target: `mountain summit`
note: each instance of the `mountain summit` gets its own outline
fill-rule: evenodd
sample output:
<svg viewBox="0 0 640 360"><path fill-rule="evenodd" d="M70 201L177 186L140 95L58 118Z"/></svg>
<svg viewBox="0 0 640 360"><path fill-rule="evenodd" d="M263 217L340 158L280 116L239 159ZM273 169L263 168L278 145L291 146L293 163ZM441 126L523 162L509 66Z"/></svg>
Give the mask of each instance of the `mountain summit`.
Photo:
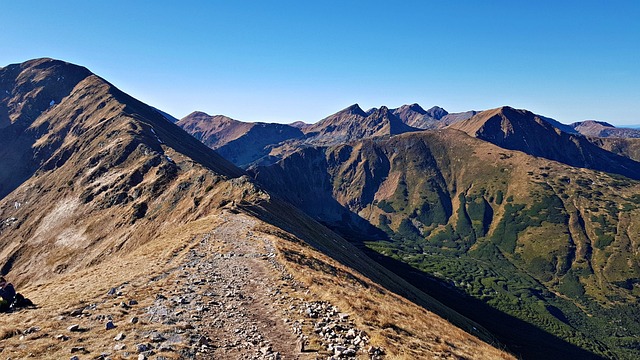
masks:
<svg viewBox="0 0 640 360"><path fill-rule="evenodd" d="M224 157L240 167L247 167L253 163L268 156L273 148L286 141L304 138L304 133L297 127L290 125L274 123L251 123L234 120L222 115L211 116L201 112L195 112L178 121L178 125Z"/></svg>
<svg viewBox="0 0 640 360"><path fill-rule="evenodd" d="M372 137L389 136L419 130L404 123L385 106L372 109L369 113L365 113L356 103L310 126L305 129L309 142L316 144L333 144Z"/></svg>
<svg viewBox="0 0 640 360"><path fill-rule="evenodd" d="M178 196L181 191L197 191L207 182L182 184L180 190L176 187L187 177L210 171L224 178L240 177L243 172L213 151L183 132L154 109L121 92L109 83L82 67L51 59L40 59L0 69L0 98L0 115L3 125L0 129L0 196L4 202L0 215L17 218L19 225L6 236L8 229L2 229L0 258L12 259L3 268L3 273L13 270L26 279L33 279L93 261L104 257L102 244L90 239L129 237L136 227L125 226L139 222L145 223L168 207L174 208L173 220L187 215L190 201ZM120 216L103 219L97 227L95 214L108 214L113 211ZM35 253L43 247L52 247L50 251ZM34 267L37 258L42 263Z"/></svg>
<svg viewBox="0 0 640 360"><path fill-rule="evenodd" d="M557 161L573 166L620 174L635 179L640 179L640 163L604 150L594 145L583 136L567 133L556 127L544 118L526 110L519 110L507 106L481 112L467 120L452 124L449 128L461 130L472 136L492 143L505 149L518 150L534 156L538 156Z"/></svg>

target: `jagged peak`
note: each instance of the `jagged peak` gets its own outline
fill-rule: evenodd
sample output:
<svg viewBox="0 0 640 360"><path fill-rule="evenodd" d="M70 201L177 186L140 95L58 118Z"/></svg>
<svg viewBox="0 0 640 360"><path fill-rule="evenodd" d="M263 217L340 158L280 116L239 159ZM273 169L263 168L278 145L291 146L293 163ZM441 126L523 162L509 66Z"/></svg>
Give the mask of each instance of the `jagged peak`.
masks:
<svg viewBox="0 0 640 360"><path fill-rule="evenodd" d="M400 109L408 109L421 114L426 114L426 110L417 103L415 103L408 105L404 105L399 108Z"/></svg>
<svg viewBox="0 0 640 360"><path fill-rule="evenodd" d="M414 103L407 106L409 107L409 108L415 111L421 112L425 112L425 109L418 104L419 103Z"/></svg>
<svg viewBox="0 0 640 360"><path fill-rule="evenodd" d="M418 113L422 115L426 114L426 112L419 104L415 103L411 104L405 104L395 109L392 110L395 112L399 112L412 111Z"/></svg>
<svg viewBox="0 0 640 360"><path fill-rule="evenodd" d="M337 114L342 114L346 113L351 114L363 116L367 117L367 113L359 106L360 105L356 103L338 112Z"/></svg>
<svg viewBox="0 0 640 360"><path fill-rule="evenodd" d="M378 108L374 108L372 109L376 109L369 113L367 113L368 117L374 117L383 118L387 117L387 118L391 117L396 118L398 116L394 115L393 110L389 109L388 107L383 105Z"/></svg>

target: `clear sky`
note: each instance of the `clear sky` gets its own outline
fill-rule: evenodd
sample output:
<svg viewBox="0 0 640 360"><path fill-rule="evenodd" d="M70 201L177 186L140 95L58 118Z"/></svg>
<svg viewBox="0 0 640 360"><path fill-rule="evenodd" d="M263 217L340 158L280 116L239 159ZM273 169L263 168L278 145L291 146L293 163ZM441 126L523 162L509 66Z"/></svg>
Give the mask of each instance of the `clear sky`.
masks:
<svg viewBox="0 0 640 360"><path fill-rule="evenodd" d="M571 0L553 1L488 0L390 1L270 1L266 0L184 1L36 1L2 1L0 16L0 67L38 57L52 57L83 65L128 93L179 118L195 110L227 115L244 121L314 122L355 102L366 108L383 105L393 107L416 102L427 108L437 104L452 112L487 109L504 105L528 109L566 123L588 119L606 120L615 124L640 124L640 1Z"/></svg>

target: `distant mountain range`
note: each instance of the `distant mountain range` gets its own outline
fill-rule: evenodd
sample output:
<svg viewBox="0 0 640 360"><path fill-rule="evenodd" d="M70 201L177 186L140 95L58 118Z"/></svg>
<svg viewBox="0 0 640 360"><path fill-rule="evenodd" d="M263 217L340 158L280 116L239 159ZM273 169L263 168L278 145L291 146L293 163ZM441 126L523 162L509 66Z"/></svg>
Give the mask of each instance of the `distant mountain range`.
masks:
<svg viewBox="0 0 640 360"><path fill-rule="evenodd" d="M250 123L234 120L221 115L212 116L199 112L194 112L178 122L179 126L242 168L249 168L256 165L272 164L301 146L326 146L368 138L387 137L408 132L433 129L454 128L506 148L524 151L530 154L562 162L570 165L617 173L637 179L640 173L635 163L639 149L634 140L612 140L617 139L634 139L640 137L640 130L617 128L605 122L587 121L565 125L553 119L522 110L503 107L492 111L485 111L481 117L477 111L449 114L445 109L435 106L426 111L418 104L404 105L393 110L383 106L363 111L357 103L313 124L297 123L288 125L273 123ZM634 160L630 162L622 156Z"/></svg>
<svg viewBox="0 0 640 360"><path fill-rule="evenodd" d="M617 128L603 122L587 121L568 125L526 110L508 107L451 114L436 105L426 110L417 104L363 110L357 103L311 124L250 123L196 111L179 120L133 98L85 68L53 59L39 59L0 68L0 271L43 304L32 315L11 317L11 326L21 328L50 321L50 313L89 325L86 338L70 340L96 353L106 344L113 351L112 334L105 340L87 313L113 288L135 283L140 303L148 307L166 304L165 313L192 300L170 288L160 295L148 288L178 269L194 268L206 258L235 259L248 266L235 269L271 281L251 285L256 294L210 293L213 305L238 295L244 311L269 309L260 319L281 330L280 312L295 309L295 329L311 339L313 356L339 356L325 341L339 325L320 325L312 307L299 312L293 304L301 299L326 310L336 301L350 313L340 317L356 322L375 346L382 346L390 358L514 358L487 342L525 359L635 359L640 357L640 161L638 130ZM1 317L0 328L4 352L37 356L68 356L69 347L39 334L19 340L8 328L9 318ZM130 316L115 293L98 312L118 308L117 317ZM222 323L217 313L204 328L191 329L180 322L180 331L214 332ZM204 273L192 278L178 278L193 288L211 282ZM57 320L40 333L57 334L63 320ZM183 353L195 357L197 333L189 333L195 342ZM252 302L260 292L272 294L272 301ZM251 328L253 319L238 317L240 329ZM198 253L200 244L210 244L211 254ZM153 326L152 317L135 326ZM358 356L371 357L362 347ZM143 338L141 331L127 338Z"/></svg>

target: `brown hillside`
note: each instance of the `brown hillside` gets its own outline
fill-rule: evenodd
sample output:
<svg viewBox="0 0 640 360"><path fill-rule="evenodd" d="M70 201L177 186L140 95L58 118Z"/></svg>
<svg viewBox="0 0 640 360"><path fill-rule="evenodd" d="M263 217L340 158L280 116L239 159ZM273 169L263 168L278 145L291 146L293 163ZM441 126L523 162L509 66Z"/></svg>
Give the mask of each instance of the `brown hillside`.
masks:
<svg viewBox="0 0 640 360"><path fill-rule="evenodd" d="M627 128L618 128L608 123L599 121L589 120L585 121L579 122L570 125L580 133L588 137L617 138L640 138L640 130Z"/></svg>
<svg viewBox="0 0 640 360"><path fill-rule="evenodd" d="M223 115L217 115L211 116L202 112L194 112L177 122L180 127L214 150L227 143L236 139L245 134L252 126L252 124L239 121L230 118Z"/></svg>
<svg viewBox="0 0 640 360"><path fill-rule="evenodd" d="M220 115L212 116L199 112L195 112L180 120L177 124L205 144L216 151L226 159L241 167L245 168L257 162L264 161L263 158L268 158L273 148L279 146L283 143L301 139L305 136L301 130L293 126L274 123L248 123L235 120Z"/></svg>
<svg viewBox="0 0 640 360"><path fill-rule="evenodd" d="M519 110L508 107L502 107L481 112L467 120L450 125L450 128L461 130L470 135L489 142L506 149L523 151L527 154L561 162L576 167L586 168L613 173L640 180L640 163L604 150L594 145L582 136L567 133L556 127L547 120L526 110Z"/></svg>
<svg viewBox="0 0 640 360"><path fill-rule="evenodd" d="M603 149L622 156L627 157L640 163L640 139L630 138L612 138L588 137L589 141L590 141L595 145Z"/></svg>

